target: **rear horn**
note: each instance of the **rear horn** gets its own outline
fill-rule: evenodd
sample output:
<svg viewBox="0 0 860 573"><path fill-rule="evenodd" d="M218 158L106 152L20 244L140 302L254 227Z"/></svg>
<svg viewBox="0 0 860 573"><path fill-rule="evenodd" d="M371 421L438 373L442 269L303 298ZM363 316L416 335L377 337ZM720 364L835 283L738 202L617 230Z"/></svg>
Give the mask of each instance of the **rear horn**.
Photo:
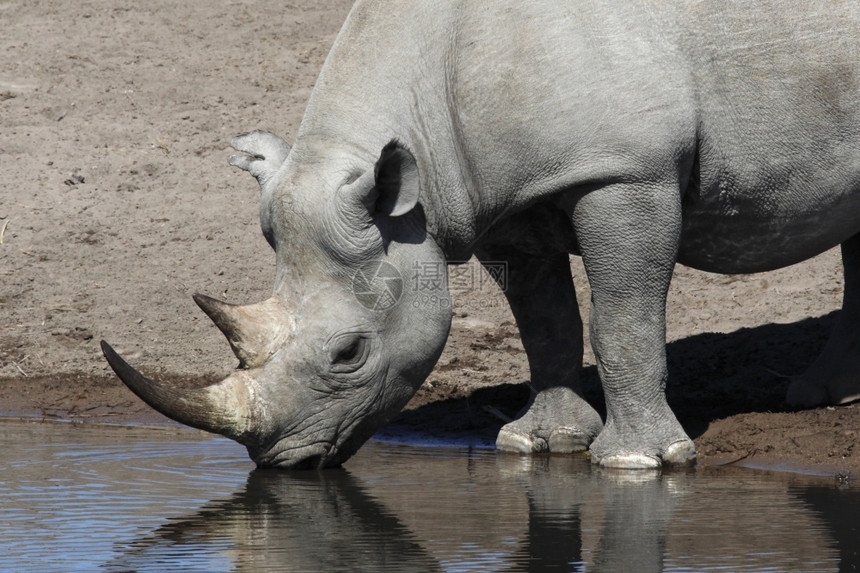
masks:
<svg viewBox="0 0 860 573"><path fill-rule="evenodd" d="M282 338L289 330L290 317L278 298L274 296L260 303L241 306L227 303L201 294L195 294L193 297L198 306L207 314L227 339L234 353L240 361L242 368L253 368L263 364L282 342Z"/></svg>

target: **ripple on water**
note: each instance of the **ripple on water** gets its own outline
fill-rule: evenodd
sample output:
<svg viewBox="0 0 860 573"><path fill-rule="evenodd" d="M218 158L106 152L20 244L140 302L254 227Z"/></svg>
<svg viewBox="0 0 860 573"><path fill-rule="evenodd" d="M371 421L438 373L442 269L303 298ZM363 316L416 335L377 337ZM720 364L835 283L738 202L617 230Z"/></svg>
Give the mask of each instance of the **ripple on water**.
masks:
<svg viewBox="0 0 860 573"><path fill-rule="evenodd" d="M97 570L111 560L118 548L129 545L142 534L159 525L167 517L193 511L220 495L227 496L243 484L251 465L243 448L227 440L186 431L176 435L169 432L50 424L4 424L0 425L0 447L4 453L0 470L0 569L19 571Z"/></svg>

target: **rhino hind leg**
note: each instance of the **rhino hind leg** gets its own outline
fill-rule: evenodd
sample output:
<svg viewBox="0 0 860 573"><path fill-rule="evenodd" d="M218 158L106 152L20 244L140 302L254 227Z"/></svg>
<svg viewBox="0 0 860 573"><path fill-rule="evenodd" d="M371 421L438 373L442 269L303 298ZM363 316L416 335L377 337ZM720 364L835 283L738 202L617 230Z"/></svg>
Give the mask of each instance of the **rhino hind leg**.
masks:
<svg viewBox="0 0 860 573"><path fill-rule="evenodd" d="M582 323L575 295L567 253L557 253L550 256L535 256L506 249L480 249L478 256L483 262L503 260L507 262L505 293L518 325L530 367L532 394L527 405L515 420L505 425L498 434L496 445L499 450L522 453L544 452L569 453L586 450L602 428L601 416L582 398L578 375L583 361Z"/></svg>
<svg viewBox="0 0 860 573"><path fill-rule="evenodd" d="M794 406L811 407L825 405L838 405L860 400L860 234L856 234L842 245L842 255L844 271L844 284L843 307L837 318L836 324L822 352L813 364L803 374L793 377L788 389L786 399L787 403Z"/></svg>

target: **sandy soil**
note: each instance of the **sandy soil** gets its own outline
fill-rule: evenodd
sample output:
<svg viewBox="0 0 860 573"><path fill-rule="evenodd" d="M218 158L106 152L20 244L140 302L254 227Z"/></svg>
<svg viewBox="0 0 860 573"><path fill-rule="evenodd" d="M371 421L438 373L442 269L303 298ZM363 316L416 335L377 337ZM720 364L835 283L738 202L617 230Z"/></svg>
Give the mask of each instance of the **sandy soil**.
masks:
<svg viewBox="0 0 860 573"><path fill-rule="evenodd" d="M250 177L227 165L228 141L236 134L260 127L293 138L317 72L351 4L349 0L274 2L105 2L0 0L0 349L0 409L8 414L92 421L164 421L133 396L110 374L97 345L103 337L145 372L197 383L224 375L236 362L222 337L189 298L197 291L242 303L263 300L270 291L275 261L259 230L256 185ZM802 372L820 349L842 299L839 253L832 251L802 265L763 275L717 276L679 267L671 291L668 314L671 405L697 442L702 463L759 461L843 473L860 469L860 453L855 446L860 426L860 406L790 412L782 404L787 375ZM527 363L510 313L497 289L476 284L455 296L457 311L449 344L434 373L396 424L431 434L467 434L491 438L505 416L515 415L526 396ZM602 408L602 397L589 351L585 376L589 399ZM572 264L582 303L590 296L578 259Z"/></svg>

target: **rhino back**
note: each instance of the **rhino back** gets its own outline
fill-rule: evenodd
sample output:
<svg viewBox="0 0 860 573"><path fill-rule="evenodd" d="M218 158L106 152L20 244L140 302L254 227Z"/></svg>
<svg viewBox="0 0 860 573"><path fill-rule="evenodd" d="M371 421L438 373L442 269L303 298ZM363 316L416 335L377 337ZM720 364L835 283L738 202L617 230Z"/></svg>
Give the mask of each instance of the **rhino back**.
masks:
<svg viewBox="0 0 860 573"><path fill-rule="evenodd" d="M471 4L467 30L459 42L453 108L464 149L481 187L497 191L507 207L572 188L623 181L655 181L679 176L685 194L683 237L680 258L687 264L719 272L749 272L779 267L808 258L841 242L857 232L860 207L860 61L856 57L860 36L860 5L854 2L683 1L679 2L596 0L585 2L497 3L489 16L485 7Z"/></svg>
<svg viewBox="0 0 860 573"><path fill-rule="evenodd" d="M850 2L807 3L801 2L609 0L561 1L359 0L325 64L301 128L294 155L309 157L307 142L338 142L371 159L390 138L399 138L415 152L423 179L421 196L430 230L449 254L474 239L507 214L572 190L620 181L677 181L685 194L682 260L692 266L727 272L761 270L795 262L837 244L855 232L858 204L860 95L853 48L860 36L858 9Z"/></svg>

